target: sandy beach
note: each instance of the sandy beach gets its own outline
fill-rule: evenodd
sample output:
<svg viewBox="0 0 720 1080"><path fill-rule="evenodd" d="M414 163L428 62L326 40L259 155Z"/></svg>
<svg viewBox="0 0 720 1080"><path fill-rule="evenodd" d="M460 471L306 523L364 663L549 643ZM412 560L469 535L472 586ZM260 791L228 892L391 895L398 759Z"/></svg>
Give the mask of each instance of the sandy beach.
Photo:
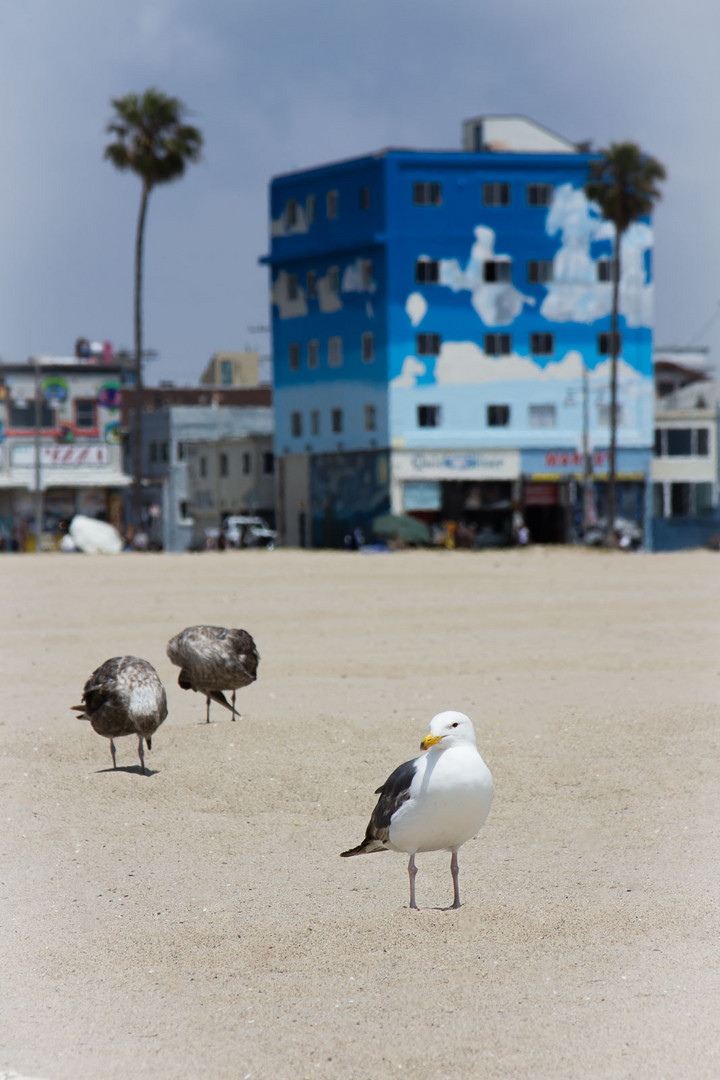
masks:
<svg viewBox="0 0 720 1080"><path fill-rule="evenodd" d="M294 551L102 556L0 556L2 589L0 759L2 801L0 1069L43 1080L376 1080L407 1075L419 1080L716 1080L720 1073L720 560L715 552L645 555L539 548L523 551L362 554ZM470 714L496 786L494 807L480 835L460 850L461 909L451 911L452 885L446 853L418 855L418 912L408 909L407 857L389 852L345 860L338 853L361 841L378 787L397 764L416 755L432 715L450 707ZM70 712L92 670L109 657L131 652L153 662L168 692L169 715L147 755L151 776L140 775L135 738L118 739L118 771L113 771L108 742ZM261 655L258 682L238 693L240 721L216 706L206 726L204 698L179 688L164 645L180 628L198 622L244 627L254 635Z"/></svg>

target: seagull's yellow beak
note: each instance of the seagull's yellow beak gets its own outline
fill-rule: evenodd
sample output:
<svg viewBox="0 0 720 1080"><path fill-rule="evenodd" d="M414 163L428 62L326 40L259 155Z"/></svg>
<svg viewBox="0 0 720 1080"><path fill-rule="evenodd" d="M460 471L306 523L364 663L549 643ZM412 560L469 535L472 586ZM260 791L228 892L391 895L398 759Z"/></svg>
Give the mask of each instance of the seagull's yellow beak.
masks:
<svg viewBox="0 0 720 1080"><path fill-rule="evenodd" d="M422 741L420 745L422 750L426 750L435 745L442 740L446 736L440 735L436 735L428 734Z"/></svg>

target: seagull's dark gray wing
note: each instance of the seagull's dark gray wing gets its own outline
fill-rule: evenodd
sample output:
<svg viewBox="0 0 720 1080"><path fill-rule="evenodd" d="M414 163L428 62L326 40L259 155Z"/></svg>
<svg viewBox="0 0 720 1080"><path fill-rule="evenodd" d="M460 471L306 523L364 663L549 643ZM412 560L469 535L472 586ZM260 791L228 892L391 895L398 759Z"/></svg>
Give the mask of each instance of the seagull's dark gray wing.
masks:
<svg viewBox="0 0 720 1080"><path fill-rule="evenodd" d="M419 759L415 758L400 765L392 772L385 782L375 793L380 796L371 816L364 839L360 845L340 854L344 857L377 851L386 850L391 820L396 812L409 797L411 784L415 775Z"/></svg>

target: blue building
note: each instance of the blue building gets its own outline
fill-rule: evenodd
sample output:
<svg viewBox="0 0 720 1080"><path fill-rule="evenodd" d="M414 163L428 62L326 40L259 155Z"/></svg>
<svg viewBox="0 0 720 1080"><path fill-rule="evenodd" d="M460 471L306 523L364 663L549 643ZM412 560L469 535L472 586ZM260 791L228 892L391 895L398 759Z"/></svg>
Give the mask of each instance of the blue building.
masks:
<svg viewBox="0 0 720 1080"><path fill-rule="evenodd" d="M585 446L591 451L598 513L602 513L608 454L612 228L583 194L591 155L524 118L495 117L466 121L462 152L391 150L277 177L271 183L271 287L279 525L286 544L338 545L354 525L368 528L372 517L384 511L409 512L427 521L464 520L491 541L509 538L513 510L522 512L536 541L570 540L579 512ZM653 429L651 227L637 222L624 236L622 258L618 437L619 513L637 520L646 519Z"/></svg>

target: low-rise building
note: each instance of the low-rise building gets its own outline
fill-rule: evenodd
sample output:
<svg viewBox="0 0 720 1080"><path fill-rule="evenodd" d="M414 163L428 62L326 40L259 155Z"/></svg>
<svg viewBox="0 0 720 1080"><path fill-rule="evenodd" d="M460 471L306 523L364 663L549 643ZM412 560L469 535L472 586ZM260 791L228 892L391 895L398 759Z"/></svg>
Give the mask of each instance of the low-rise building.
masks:
<svg viewBox="0 0 720 1080"><path fill-rule="evenodd" d="M268 424L265 434L254 433L243 436L193 442L187 445L187 498L188 512L194 523L193 546L201 544L208 530L218 528L227 516L240 515L259 516L272 525L275 519L275 481L272 424Z"/></svg>
<svg viewBox="0 0 720 1080"><path fill-rule="evenodd" d="M652 466L653 495L652 548L658 551L703 546L714 536L720 534L719 464L720 460L720 382L707 380L689 382L681 388L665 395L657 401L655 419L655 445Z"/></svg>
<svg viewBox="0 0 720 1080"><path fill-rule="evenodd" d="M268 404L255 406L191 405L174 405L148 413L144 416L142 464L144 478L143 501L149 538L152 544L168 551L186 551L193 543L195 528L189 500L188 473L189 450L197 444L207 446L235 440L267 438L270 447L273 426L272 407ZM219 524L216 512L213 525Z"/></svg>
<svg viewBox="0 0 720 1080"><path fill-rule="evenodd" d="M44 545L52 546L59 535L60 523L79 513L108 520L122 529L122 493L131 480L123 469L120 418L120 399L124 369L109 345L78 351L72 357L34 356L24 363L0 363L0 545L3 550L24 550L33 547L36 530L36 512L39 508Z"/></svg>

